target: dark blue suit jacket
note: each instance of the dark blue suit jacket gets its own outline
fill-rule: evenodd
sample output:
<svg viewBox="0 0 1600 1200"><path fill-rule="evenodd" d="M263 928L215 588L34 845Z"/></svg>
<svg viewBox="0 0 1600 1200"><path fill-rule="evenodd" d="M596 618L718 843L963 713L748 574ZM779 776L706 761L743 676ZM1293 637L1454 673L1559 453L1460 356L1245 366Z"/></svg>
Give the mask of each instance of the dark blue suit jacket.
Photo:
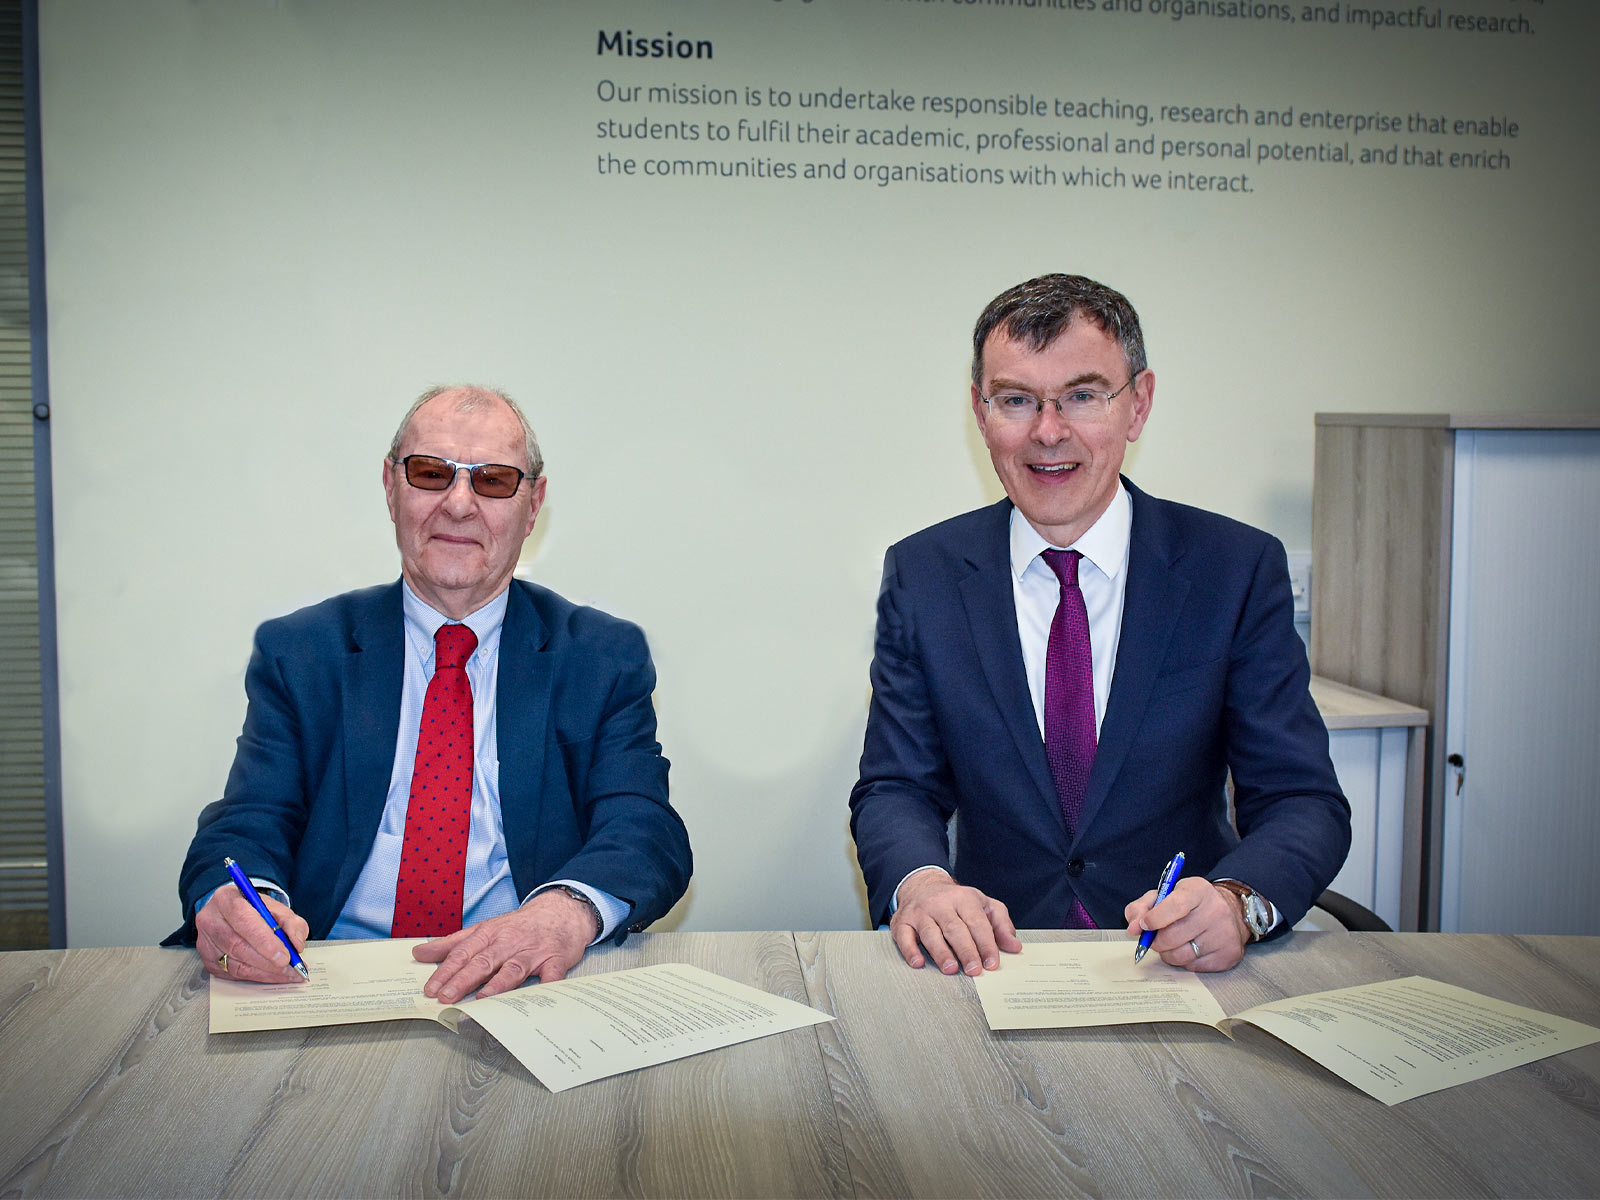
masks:
<svg viewBox="0 0 1600 1200"><path fill-rule="evenodd" d="M204 808L179 881L185 924L167 943L193 943L195 903L227 879L221 859L232 855L250 873L282 882L314 938L326 938L369 855L385 805L397 740L404 657L401 588L399 583L345 594L260 626L246 675L248 709L223 799ZM617 940L663 916L686 889L692 861L685 826L668 802L668 764L656 739L652 693L656 678L644 637L637 627L523 581L512 581L502 630L496 711L502 817L510 868L519 896L556 877L580 880L632 904L630 917Z"/></svg>
<svg viewBox="0 0 1600 1200"><path fill-rule="evenodd" d="M1299 919L1338 871L1350 846L1349 810L1330 764L1326 729L1309 695L1307 656L1295 630L1285 551L1271 535L1215 514L1150 497L1123 480L1132 497L1132 528L1122 627L1113 680L1077 835L1067 836L1029 694L1016 621L1009 557L1010 500L935 525L891 547L886 558L872 671L873 692L858 782L851 796L852 825L874 922L886 921L894 888L909 870L950 861L946 820L956 815L955 877L1006 903L1017 927L1061 927L1076 894L1100 927L1122 927L1124 905L1153 887L1166 860L1179 849L1188 854L1188 873L1242 880L1274 902L1288 926ZM1232 769L1238 835L1229 821L1224 781Z"/></svg>

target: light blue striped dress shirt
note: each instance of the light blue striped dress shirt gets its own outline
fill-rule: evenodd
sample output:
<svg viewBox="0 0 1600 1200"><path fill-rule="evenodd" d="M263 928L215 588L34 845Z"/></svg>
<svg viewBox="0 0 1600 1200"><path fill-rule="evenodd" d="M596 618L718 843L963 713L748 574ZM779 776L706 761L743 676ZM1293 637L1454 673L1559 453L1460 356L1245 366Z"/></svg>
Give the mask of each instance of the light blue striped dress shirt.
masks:
<svg viewBox="0 0 1600 1200"><path fill-rule="evenodd" d="M330 933L331 939L389 937L412 777L426 688L434 667L436 630L449 619L428 606L403 582L404 671L398 736L384 813L368 859ZM500 640L509 593L504 592L463 621L479 639L466 667L474 701L474 765L463 906L464 927L510 911L519 906L507 856L500 801L496 706ZM530 895L555 883L575 887L595 902L604 922L596 941L608 936L627 916L631 906L605 892L576 880L555 880L540 884Z"/></svg>

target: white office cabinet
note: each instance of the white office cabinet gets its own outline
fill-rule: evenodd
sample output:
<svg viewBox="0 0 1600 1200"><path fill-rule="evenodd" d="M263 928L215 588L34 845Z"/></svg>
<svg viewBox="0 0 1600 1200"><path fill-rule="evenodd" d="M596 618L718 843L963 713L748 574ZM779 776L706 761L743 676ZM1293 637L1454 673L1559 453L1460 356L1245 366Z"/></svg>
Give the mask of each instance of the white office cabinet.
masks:
<svg viewBox="0 0 1600 1200"><path fill-rule="evenodd" d="M1422 706L1433 713L1421 802L1404 820L1402 924L1474 932L1600 934L1600 618L1600 416L1496 417L1319 414L1313 523L1314 599L1310 658L1317 674Z"/></svg>
<svg viewBox="0 0 1600 1200"><path fill-rule="evenodd" d="M1446 756L1441 929L1479 932L1600 934L1600 432L1462 430L1456 437L1451 573L1450 652L1444 746Z"/></svg>
<svg viewBox="0 0 1600 1200"><path fill-rule="evenodd" d="M1313 677L1310 690L1329 732L1330 755L1342 790L1351 806L1352 842L1345 864L1329 887L1371 909L1397 930L1402 928L1403 854L1405 813L1420 804L1428 713L1423 709L1364 692L1320 677Z"/></svg>

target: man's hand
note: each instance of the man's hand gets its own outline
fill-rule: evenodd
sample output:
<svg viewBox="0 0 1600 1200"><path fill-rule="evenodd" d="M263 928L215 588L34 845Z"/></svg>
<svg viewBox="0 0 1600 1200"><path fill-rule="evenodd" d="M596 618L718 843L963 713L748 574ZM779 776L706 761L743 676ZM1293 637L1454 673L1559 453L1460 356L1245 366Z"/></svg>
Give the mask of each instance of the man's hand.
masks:
<svg viewBox="0 0 1600 1200"><path fill-rule="evenodd" d="M417 961L441 963L424 986L424 994L450 1004L475 991L488 997L514 989L534 975L546 983L559 980L580 961L589 943L598 933L590 907L557 889L539 893L515 911L486 920L447 936L417 945L412 952Z"/></svg>
<svg viewBox="0 0 1600 1200"><path fill-rule="evenodd" d="M196 916L196 948L207 971L221 978L268 983L301 983L303 979L291 965L287 949L232 882L219 887ZM272 897L263 895L262 899L298 950L302 952L310 930L306 921Z"/></svg>
<svg viewBox="0 0 1600 1200"><path fill-rule="evenodd" d="M1153 889L1125 907L1129 938L1137 938L1146 928L1157 932L1151 945L1166 963L1196 972L1227 971L1241 960L1250 936L1232 896L1202 877L1183 877L1166 899L1156 906Z"/></svg>
<svg viewBox="0 0 1600 1200"><path fill-rule="evenodd" d="M1020 953L1021 945L1005 905L976 889L958 884L945 872L934 868L910 875L900 886L898 907L890 922L891 934L904 960L916 969L930 959L947 975L961 970L970 976L999 967L999 952Z"/></svg>

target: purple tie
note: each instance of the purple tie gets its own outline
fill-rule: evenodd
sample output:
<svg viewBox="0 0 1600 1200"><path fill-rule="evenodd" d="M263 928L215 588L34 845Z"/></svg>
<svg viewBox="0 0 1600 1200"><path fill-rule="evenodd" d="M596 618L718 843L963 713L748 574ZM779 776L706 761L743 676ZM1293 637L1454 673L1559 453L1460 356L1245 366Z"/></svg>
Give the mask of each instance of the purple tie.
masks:
<svg viewBox="0 0 1600 1200"><path fill-rule="evenodd" d="M1045 550L1041 555L1060 580L1060 599L1052 622L1047 646L1044 718L1046 754L1069 837L1075 836L1097 745L1091 647L1085 602L1078 584L1079 551ZM1067 928L1097 928L1076 895L1066 922Z"/></svg>

